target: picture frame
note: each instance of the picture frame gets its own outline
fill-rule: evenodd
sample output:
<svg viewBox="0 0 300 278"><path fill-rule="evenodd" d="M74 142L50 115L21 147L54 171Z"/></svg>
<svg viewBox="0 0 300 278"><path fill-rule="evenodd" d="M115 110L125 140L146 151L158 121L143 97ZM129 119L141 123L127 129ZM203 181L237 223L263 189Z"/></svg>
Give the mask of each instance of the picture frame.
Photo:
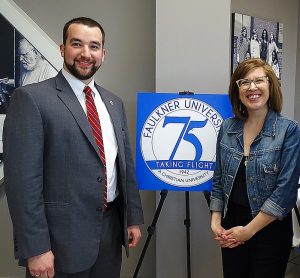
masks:
<svg viewBox="0 0 300 278"><path fill-rule="evenodd" d="M283 43L283 23L238 13L232 13L232 28L231 61L231 72L232 74L239 63L248 58L260 58L266 61L273 69L279 81L281 81L282 71Z"/></svg>

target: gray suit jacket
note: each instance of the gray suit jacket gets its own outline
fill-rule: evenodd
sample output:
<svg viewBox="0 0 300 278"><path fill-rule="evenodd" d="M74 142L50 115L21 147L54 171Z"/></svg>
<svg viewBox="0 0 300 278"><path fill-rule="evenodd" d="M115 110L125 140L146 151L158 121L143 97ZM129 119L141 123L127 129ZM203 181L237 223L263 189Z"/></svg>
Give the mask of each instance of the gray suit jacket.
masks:
<svg viewBox="0 0 300 278"><path fill-rule="evenodd" d="M4 156L5 186L14 232L15 254L22 264L28 258L52 250L55 256L55 265L57 270L65 272L78 272L86 269L94 263L98 254L101 226L98 208L103 205L103 197L104 175L103 168L91 130L85 114L77 98L60 71L57 76L48 80L16 89L11 99L4 126L3 142L4 146ZM123 228L124 243L128 255L128 247L127 226L144 223L140 199L136 184L134 166L129 143L127 125L123 103L119 98L101 87L96 85L99 92L109 112L115 131L118 148L117 168L118 172L119 205Z"/></svg>

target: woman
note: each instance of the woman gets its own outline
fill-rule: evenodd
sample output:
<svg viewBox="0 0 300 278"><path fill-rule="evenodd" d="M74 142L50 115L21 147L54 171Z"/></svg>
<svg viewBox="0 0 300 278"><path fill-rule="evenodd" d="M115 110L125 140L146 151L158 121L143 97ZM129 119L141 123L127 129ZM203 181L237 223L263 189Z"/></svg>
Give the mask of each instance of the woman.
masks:
<svg viewBox="0 0 300 278"><path fill-rule="evenodd" d="M271 67L264 60L249 58L238 65L231 79L229 90L229 96L235 116L224 121L218 135L216 164L213 179L213 185L210 208L212 212L211 227L216 240L222 249L223 272L225 278L258 278L262 277L283 278L286 268L292 244L292 226L291 211L296 202L298 181L300 172L300 131L298 123L284 117L280 113L282 106L282 95L279 83Z"/></svg>
<svg viewBox="0 0 300 278"><path fill-rule="evenodd" d="M257 31L254 29L252 32L252 36L250 42L250 52L251 58L260 58L260 40L259 42Z"/></svg>
<svg viewBox="0 0 300 278"><path fill-rule="evenodd" d="M261 46L260 49L260 58L264 60L265 61L267 60L268 50L268 33L266 29L263 29L261 37L260 46Z"/></svg>
<svg viewBox="0 0 300 278"><path fill-rule="evenodd" d="M277 54L278 53L274 50L273 49L272 56L272 63L271 61L270 65L274 72L277 78L280 79L280 71L278 59Z"/></svg>
<svg viewBox="0 0 300 278"><path fill-rule="evenodd" d="M248 50L249 50L249 40L247 37L247 30L245 26L243 26L241 32L241 34L238 40L237 51L237 63L239 63L246 59L246 55Z"/></svg>
<svg viewBox="0 0 300 278"><path fill-rule="evenodd" d="M279 50L276 44L275 39L274 33L271 32L270 35L268 50L268 57L267 61L270 65L272 62L272 54L275 49L277 55L278 50Z"/></svg>

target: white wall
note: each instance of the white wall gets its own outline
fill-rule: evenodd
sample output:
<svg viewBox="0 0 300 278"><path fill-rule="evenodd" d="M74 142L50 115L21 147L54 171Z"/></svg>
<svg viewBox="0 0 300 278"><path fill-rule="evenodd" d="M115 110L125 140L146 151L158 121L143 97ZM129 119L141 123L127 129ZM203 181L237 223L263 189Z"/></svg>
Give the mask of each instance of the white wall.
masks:
<svg viewBox="0 0 300 278"><path fill-rule="evenodd" d="M14 253L12 241L12 227L7 205L6 198L3 185L0 185L0 218L1 222L0 235L0 277L16 277L20 278L25 276L23 267L18 267L17 262L13 259Z"/></svg>
<svg viewBox="0 0 300 278"><path fill-rule="evenodd" d="M225 93L229 82L230 72L230 0L199 0L156 0L156 90L164 92L176 92L188 90L200 93ZM185 227L183 223L185 216L185 192L169 192L158 222L156 239L156 261L157 267L156 278L178 278L187 277L186 270L186 258ZM190 194L191 216L191 263L192 277L212 277L217 278L222 276L221 267L220 251L214 242L210 228L210 213L202 193L193 192Z"/></svg>

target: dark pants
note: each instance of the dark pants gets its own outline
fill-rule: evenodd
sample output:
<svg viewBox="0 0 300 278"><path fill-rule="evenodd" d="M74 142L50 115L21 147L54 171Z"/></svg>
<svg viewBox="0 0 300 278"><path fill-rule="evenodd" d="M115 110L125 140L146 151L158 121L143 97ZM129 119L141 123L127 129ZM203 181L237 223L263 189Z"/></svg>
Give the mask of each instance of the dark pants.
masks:
<svg viewBox="0 0 300 278"><path fill-rule="evenodd" d="M264 278L268 277L277 278L284 278L289 256L292 246L292 239L293 235L292 226L292 219L291 213L281 221L277 220L265 227L244 244L234 248L222 248L222 257L224 278ZM225 219L222 220L222 224L225 229L228 229L235 226L244 226L252 220L250 209L237 206L231 204Z"/></svg>
<svg viewBox="0 0 300 278"><path fill-rule="evenodd" d="M56 270L54 278L119 278L120 276L121 265L122 257L122 231L119 214L117 206L113 206L109 211L103 213L103 225L100 244L99 249L99 253L96 261L92 267L82 272L74 273L66 273L60 272ZM30 274L27 269L26 274L26 278L33 278Z"/></svg>

